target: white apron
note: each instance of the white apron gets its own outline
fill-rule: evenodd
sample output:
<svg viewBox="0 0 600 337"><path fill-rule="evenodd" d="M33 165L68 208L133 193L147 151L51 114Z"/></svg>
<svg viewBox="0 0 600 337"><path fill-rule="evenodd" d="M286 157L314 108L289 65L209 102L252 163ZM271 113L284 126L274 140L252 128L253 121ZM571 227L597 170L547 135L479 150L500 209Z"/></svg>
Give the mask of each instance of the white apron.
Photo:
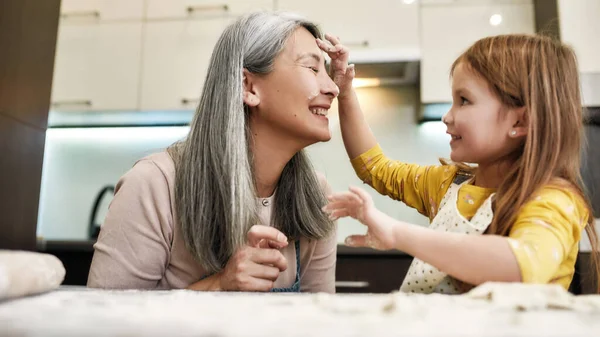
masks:
<svg viewBox="0 0 600 337"><path fill-rule="evenodd" d="M459 177L457 177L448 189L442 200L438 213L434 218L429 227L433 230L478 235L483 234L493 219L492 202L493 193L484 201L470 221L464 218L460 213L457 206L459 188L468 181L458 184L456 183ZM415 258L412 263L404 280L400 289L403 292L426 293L424 294L433 293L456 294L461 293L457 285L457 281L433 266Z"/></svg>

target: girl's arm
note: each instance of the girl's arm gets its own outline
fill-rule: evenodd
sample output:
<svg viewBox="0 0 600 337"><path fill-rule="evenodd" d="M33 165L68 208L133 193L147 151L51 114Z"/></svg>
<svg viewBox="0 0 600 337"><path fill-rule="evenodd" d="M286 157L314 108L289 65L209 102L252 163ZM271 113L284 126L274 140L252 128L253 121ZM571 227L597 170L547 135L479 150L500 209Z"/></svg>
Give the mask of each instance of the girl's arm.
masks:
<svg viewBox="0 0 600 337"><path fill-rule="evenodd" d="M331 57L331 72L334 80L341 90L338 97L340 120L342 135L346 149L356 173L361 180L371 186L380 193L401 201L431 219L435 216L439 203L457 171L456 167L426 166L405 163L389 159L384 155L366 121L361 110L356 93L352 87L352 80L354 76L354 66L348 66L348 49L339 43L337 38L327 35L328 43L317 39L318 46Z"/></svg>
<svg viewBox="0 0 600 337"><path fill-rule="evenodd" d="M367 234L350 236L346 240L346 244L353 246L369 247L382 250L397 249L419 259L464 282L475 285L490 281L507 282L521 282L521 276L519 266L506 237L491 235L473 235L443 232L438 232L431 229L398 221L381 212L374 207L371 197L364 191L358 188L351 188L349 192L335 194L329 197L330 203L323 209L330 212L332 217L336 218L348 216L355 218L368 227Z"/></svg>
<svg viewBox="0 0 600 337"><path fill-rule="evenodd" d="M354 65L348 65L349 52L347 48L341 44L337 38L330 35L326 35L328 42L317 39L318 46L329 55L331 59L331 73L334 81L340 90L338 98L341 131L346 150L350 159L353 159L370 149L374 147L377 143L376 139L365 120L355 91L351 85L355 75Z"/></svg>

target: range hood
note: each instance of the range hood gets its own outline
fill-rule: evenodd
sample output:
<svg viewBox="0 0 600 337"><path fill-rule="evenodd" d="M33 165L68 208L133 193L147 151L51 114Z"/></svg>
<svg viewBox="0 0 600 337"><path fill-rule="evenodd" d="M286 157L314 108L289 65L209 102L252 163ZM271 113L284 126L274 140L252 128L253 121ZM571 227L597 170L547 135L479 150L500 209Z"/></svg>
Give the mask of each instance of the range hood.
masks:
<svg viewBox="0 0 600 337"><path fill-rule="evenodd" d="M356 70L356 74L354 83L354 87L380 86L401 85L417 85L419 82L419 68L420 64L418 60L413 61L399 61L377 62L355 62Z"/></svg>

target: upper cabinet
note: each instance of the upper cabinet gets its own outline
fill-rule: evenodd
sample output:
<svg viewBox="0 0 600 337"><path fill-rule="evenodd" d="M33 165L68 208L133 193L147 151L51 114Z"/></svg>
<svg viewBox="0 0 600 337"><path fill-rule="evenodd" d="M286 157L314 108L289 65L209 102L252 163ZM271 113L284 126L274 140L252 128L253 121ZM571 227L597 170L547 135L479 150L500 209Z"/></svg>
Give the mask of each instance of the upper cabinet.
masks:
<svg viewBox="0 0 600 337"><path fill-rule="evenodd" d="M350 56L352 62L376 62L412 60L419 60L419 9L418 2L406 4L410 1L392 0L377 0L349 2L344 0L331 0L327 1L317 0L278 0L276 8L280 10L295 12L318 24L323 31L339 37L342 43L348 46L351 52Z"/></svg>
<svg viewBox="0 0 600 337"><path fill-rule="evenodd" d="M251 11L258 10L273 10L274 0L179 0L147 0L147 5L146 16L149 20L158 19L201 19L220 18L227 17L234 18Z"/></svg>
<svg viewBox="0 0 600 337"><path fill-rule="evenodd" d="M600 73L600 20L597 18L600 13L600 1L596 0L584 0L572 1L558 0L559 7L560 31L561 39L572 47L577 55L579 71L583 73Z"/></svg>
<svg viewBox="0 0 600 337"><path fill-rule="evenodd" d="M198 102L206 75L211 53L221 33L226 26L227 21L219 19L208 20L152 22L147 24L143 52L141 84L141 110L185 110L194 109Z"/></svg>
<svg viewBox="0 0 600 337"><path fill-rule="evenodd" d="M76 21L83 22L91 20L108 21L117 20L139 20L143 18L144 12L144 0L62 0L61 5L61 24Z"/></svg>
<svg viewBox="0 0 600 337"><path fill-rule="evenodd" d="M63 0L60 21L52 97L52 109L86 111L111 110L193 110L198 102L214 45L228 24L243 14L257 10L278 10L295 12L318 24L323 31L339 37L350 49L350 61L356 63L421 61L421 100L426 103L451 101L449 78L449 69L455 58L477 39L497 34L534 32L534 12L531 0L377 0L349 2L344 0L131 0Z"/></svg>
<svg viewBox="0 0 600 337"><path fill-rule="evenodd" d="M112 0L63 0L61 9L62 15L59 25L51 103L51 109L59 111L120 110L132 110L138 108L138 90L143 22L143 0L131 0L124 1Z"/></svg>
<svg viewBox="0 0 600 337"><path fill-rule="evenodd" d="M140 110L185 110L194 109L198 102L206 75L211 54L218 39L226 27L234 20L241 15L254 10L273 10L273 0L220 1L182 0L175 1L148 0L147 14L149 18L145 26L142 65Z"/></svg>
<svg viewBox="0 0 600 337"><path fill-rule="evenodd" d="M487 2L480 4L473 2L462 1L466 4L447 4L461 1L453 1L431 0L422 2L421 9L421 102L426 103L452 102L449 72L452 64L456 58L477 40L487 36L515 33L524 33L533 34L535 30L533 6L530 1Z"/></svg>

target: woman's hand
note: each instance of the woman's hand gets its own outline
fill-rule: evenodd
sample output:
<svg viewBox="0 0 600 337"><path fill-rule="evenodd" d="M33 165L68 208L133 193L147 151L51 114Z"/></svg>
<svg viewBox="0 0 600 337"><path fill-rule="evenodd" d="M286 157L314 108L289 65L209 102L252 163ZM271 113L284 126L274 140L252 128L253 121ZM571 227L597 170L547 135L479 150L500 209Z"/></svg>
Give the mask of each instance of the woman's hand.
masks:
<svg viewBox="0 0 600 337"><path fill-rule="evenodd" d="M375 208L371 196L365 191L356 187L350 187L349 192L336 193L328 197L329 203L322 210L329 212L332 219L337 219L343 217L352 217L368 227L367 235L353 235L346 238L345 243L350 246L359 247L368 247L383 250L387 250L396 248L394 238L394 220L381 212Z"/></svg>
<svg viewBox="0 0 600 337"><path fill-rule="evenodd" d="M256 225L251 228L247 235L248 244L240 248L236 253L232 255L223 271L218 274L219 285L220 290L231 291L270 291L279 274L287 269L287 261L279 249L286 247L288 243L285 235L275 228L260 225Z"/></svg>
<svg viewBox="0 0 600 337"><path fill-rule="evenodd" d="M354 79L355 73L354 65L348 65L349 53L348 48L342 45L337 37L326 34L325 37L327 41L319 39L316 40L319 48L328 54L331 59L330 70L330 74L333 80L339 88L340 92L339 97L341 98L352 90L352 80Z"/></svg>

